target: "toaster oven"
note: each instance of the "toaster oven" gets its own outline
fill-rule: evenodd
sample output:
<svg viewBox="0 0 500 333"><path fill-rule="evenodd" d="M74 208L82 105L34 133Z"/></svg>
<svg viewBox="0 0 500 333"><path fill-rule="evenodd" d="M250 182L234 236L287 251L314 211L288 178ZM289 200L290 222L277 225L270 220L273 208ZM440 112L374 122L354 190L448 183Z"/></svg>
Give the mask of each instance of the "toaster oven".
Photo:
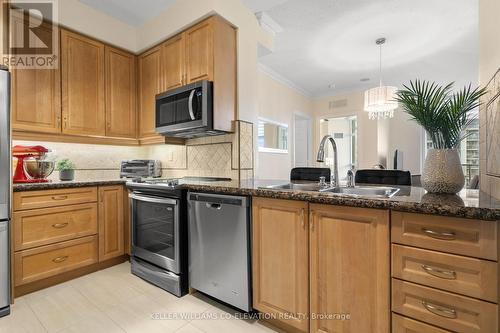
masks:
<svg viewBox="0 0 500 333"><path fill-rule="evenodd" d="M121 162L120 173L120 178L134 178L157 177L161 177L161 162L158 160L127 160Z"/></svg>

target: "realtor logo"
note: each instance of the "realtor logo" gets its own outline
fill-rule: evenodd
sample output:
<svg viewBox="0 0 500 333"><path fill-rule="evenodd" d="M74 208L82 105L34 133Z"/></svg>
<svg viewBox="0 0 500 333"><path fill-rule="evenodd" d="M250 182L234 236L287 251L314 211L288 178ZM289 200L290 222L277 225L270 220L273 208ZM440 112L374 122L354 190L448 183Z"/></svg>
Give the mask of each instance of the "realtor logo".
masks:
<svg viewBox="0 0 500 333"><path fill-rule="evenodd" d="M53 69L58 67L59 43L59 36L57 24L52 23L57 21L57 0L33 0L29 1L13 0L6 4L10 7L8 11L9 25L8 48L9 55L4 54L2 58L2 64L17 69Z"/></svg>

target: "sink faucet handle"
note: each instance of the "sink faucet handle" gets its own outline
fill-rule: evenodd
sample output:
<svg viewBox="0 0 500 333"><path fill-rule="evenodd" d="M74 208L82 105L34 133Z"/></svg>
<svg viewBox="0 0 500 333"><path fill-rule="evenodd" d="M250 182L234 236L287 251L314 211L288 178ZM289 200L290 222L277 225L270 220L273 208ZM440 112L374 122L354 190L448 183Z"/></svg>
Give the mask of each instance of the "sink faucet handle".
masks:
<svg viewBox="0 0 500 333"><path fill-rule="evenodd" d="M326 187L326 177L324 176L320 176L319 179L319 186L322 187Z"/></svg>
<svg viewBox="0 0 500 333"><path fill-rule="evenodd" d="M354 177L354 166L351 166L351 170L350 168L347 172L347 187L353 187L355 186Z"/></svg>

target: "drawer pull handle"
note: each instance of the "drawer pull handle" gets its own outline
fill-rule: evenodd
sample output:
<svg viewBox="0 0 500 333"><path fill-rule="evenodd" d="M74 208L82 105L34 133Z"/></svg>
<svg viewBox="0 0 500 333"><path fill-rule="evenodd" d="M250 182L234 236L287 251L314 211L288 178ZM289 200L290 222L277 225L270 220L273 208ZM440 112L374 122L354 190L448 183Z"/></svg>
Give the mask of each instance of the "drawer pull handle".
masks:
<svg viewBox="0 0 500 333"><path fill-rule="evenodd" d="M450 318L454 319L457 318L456 310L450 308L444 307L429 303L423 300L422 304L428 311L432 313L443 317Z"/></svg>
<svg viewBox="0 0 500 333"><path fill-rule="evenodd" d="M439 278L448 279L452 280L456 279L456 272L451 270L444 270L439 268L428 266L424 264L424 265L421 266L424 271L429 274Z"/></svg>
<svg viewBox="0 0 500 333"><path fill-rule="evenodd" d="M428 229L424 228L422 228L422 230L427 236L438 239L445 240L453 240L456 238L456 234L455 233L451 231L441 232Z"/></svg>
<svg viewBox="0 0 500 333"><path fill-rule="evenodd" d="M59 263L63 262L68 259L68 256L62 256L58 257L51 260L55 263Z"/></svg>
<svg viewBox="0 0 500 333"><path fill-rule="evenodd" d="M65 222L67 223L57 223L52 225L52 227L59 229L63 228L67 226L68 226L69 223Z"/></svg>
<svg viewBox="0 0 500 333"><path fill-rule="evenodd" d="M68 196L66 195L60 195L58 196L53 196L51 197L53 201L54 200L64 200L68 198Z"/></svg>

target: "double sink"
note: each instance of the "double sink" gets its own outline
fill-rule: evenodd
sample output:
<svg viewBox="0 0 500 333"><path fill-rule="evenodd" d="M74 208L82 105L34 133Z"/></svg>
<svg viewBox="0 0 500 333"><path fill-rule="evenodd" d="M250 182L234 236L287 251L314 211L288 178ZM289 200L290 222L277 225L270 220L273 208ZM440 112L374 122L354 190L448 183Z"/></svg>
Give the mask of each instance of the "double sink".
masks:
<svg viewBox="0 0 500 333"><path fill-rule="evenodd" d="M389 198L395 195L400 190L399 188L380 186L365 186L343 187L327 187L319 185L319 183L288 183L287 184L273 185L261 187L262 189L279 190L312 191L326 193L330 193L346 195L356 197L386 198Z"/></svg>

